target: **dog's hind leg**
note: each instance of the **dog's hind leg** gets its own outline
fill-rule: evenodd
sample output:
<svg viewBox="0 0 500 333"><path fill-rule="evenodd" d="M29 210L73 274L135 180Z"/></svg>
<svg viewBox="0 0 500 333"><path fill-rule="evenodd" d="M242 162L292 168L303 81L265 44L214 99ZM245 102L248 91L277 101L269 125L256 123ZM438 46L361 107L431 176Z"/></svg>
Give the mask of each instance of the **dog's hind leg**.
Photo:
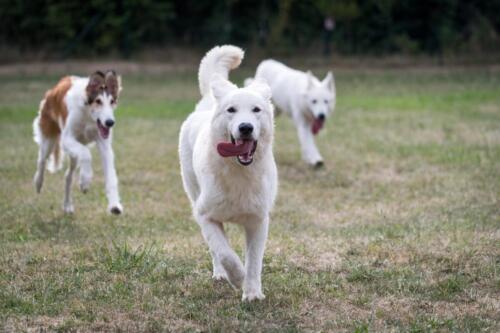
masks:
<svg viewBox="0 0 500 333"><path fill-rule="evenodd" d="M227 278L231 285L237 288L241 288L244 278L244 270L241 261L235 252L231 248L222 228L221 223L213 221L204 216L197 216L197 221L200 226L203 236L209 247L214 263L214 276L217 270L219 274L221 269L227 274Z"/></svg>
<svg viewBox="0 0 500 333"><path fill-rule="evenodd" d="M74 209L72 201L71 192L72 183L74 171L76 168L77 163L77 159L73 157L70 157L70 162L67 170L65 174L65 195L64 199L63 208L64 212L70 214L74 212Z"/></svg>
<svg viewBox="0 0 500 333"><path fill-rule="evenodd" d="M61 136L57 136L52 153L52 154L49 155L47 166L47 170L52 173L54 173L62 169L63 166L64 154L63 150L61 150L60 137Z"/></svg>
<svg viewBox="0 0 500 333"><path fill-rule="evenodd" d="M243 287L243 295L242 297L243 301L250 301L258 299L261 300L265 298L265 296L262 292L261 281L261 276L263 259L266 239L267 239L268 229L268 217L263 221L255 221L258 223L249 223L245 226L246 236L245 268L245 275Z"/></svg>
<svg viewBox="0 0 500 333"><path fill-rule="evenodd" d="M46 165L47 159L52 152L56 143L56 139L48 138L42 135L41 134L39 145L39 151L37 163L37 170L34 177L34 182L37 193L40 193L43 184Z"/></svg>

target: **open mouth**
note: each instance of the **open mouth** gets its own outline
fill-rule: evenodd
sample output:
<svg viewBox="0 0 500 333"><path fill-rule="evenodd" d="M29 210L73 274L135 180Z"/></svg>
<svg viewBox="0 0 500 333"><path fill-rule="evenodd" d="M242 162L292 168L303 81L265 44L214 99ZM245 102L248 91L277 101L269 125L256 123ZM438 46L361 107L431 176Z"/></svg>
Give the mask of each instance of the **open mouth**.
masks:
<svg viewBox="0 0 500 333"><path fill-rule="evenodd" d="M314 118L311 128L311 130L314 135L317 135L321 129L322 129L324 125L325 119Z"/></svg>
<svg viewBox="0 0 500 333"><path fill-rule="evenodd" d="M106 127L107 126L102 125L101 121L98 118L97 123L97 125L100 136L104 139L107 139L109 136L110 132L110 128Z"/></svg>
<svg viewBox="0 0 500 333"><path fill-rule="evenodd" d="M232 157L236 156L239 163L245 166L250 165L253 161L253 157L257 147L257 141L252 139L241 139L235 140L231 134L231 142L222 142L217 145L217 150L219 154L223 157Z"/></svg>

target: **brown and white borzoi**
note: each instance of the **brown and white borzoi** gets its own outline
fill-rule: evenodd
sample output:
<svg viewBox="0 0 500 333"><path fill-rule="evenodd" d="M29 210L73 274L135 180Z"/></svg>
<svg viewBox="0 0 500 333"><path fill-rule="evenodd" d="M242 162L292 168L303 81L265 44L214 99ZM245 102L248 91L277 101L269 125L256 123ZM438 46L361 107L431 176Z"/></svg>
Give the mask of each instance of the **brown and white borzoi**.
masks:
<svg viewBox="0 0 500 333"><path fill-rule="evenodd" d="M105 185L108 202L108 211L114 214L120 214L123 210L118 191L118 181L114 164L114 154L112 148L112 136L111 129L115 123L114 113L121 88L121 78L113 71L102 72L98 71L87 78L72 76L63 77L55 87L47 91L40 105L39 113L33 124L35 142L39 144L39 152L36 173L34 179L36 189L39 194L43 184L46 162L49 158L48 170L53 172L62 168L63 152L69 154L69 165L65 177L65 192L63 208L66 213L73 213L74 209L72 204L71 191L72 180L74 171L78 165L80 169L79 185L82 191L86 192L89 188L93 173L91 163L91 154L87 144L95 142L99 151L102 161L105 179Z"/></svg>

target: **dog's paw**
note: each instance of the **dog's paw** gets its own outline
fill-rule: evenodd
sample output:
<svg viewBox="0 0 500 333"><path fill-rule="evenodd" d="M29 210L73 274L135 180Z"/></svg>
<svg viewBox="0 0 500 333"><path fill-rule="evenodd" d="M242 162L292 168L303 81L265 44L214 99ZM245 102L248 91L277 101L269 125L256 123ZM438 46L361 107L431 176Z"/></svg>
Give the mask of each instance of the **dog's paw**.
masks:
<svg viewBox="0 0 500 333"><path fill-rule="evenodd" d="M63 209L64 213L69 214L73 214L74 212L74 208L73 204L69 203L70 204L65 204L63 205Z"/></svg>
<svg viewBox="0 0 500 333"><path fill-rule="evenodd" d="M231 253L226 255L221 256L221 260L220 261L227 275L227 279L231 285L235 288L239 289L242 285L244 280L244 271L242 263L236 255Z"/></svg>
<svg viewBox="0 0 500 333"><path fill-rule="evenodd" d="M265 299L265 295L259 290L253 290L251 291L246 291L244 292L242 297L242 301L250 302L258 300L263 300Z"/></svg>
<svg viewBox="0 0 500 333"><path fill-rule="evenodd" d="M212 279L215 281L221 281L228 280L227 276L225 272L224 273L218 272L214 272L212 276Z"/></svg>
<svg viewBox="0 0 500 333"><path fill-rule="evenodd" d="M303 159L309 166L315 169L318 169L324 166L323 158L321 156L315 155L313 156L304 156Z"/></svg>
<svg viewBox="0 0 500 333"><path fill-rule="evenodd" d="M315 162L313 166L315 170L316 169L320 169L324 167L324 163L321 159L320 161Z"/></svg>
<svg viewBox="0 0 500 333"><path fill-rule="evenodd" d="M123 207L120 203L116 203L116 204L109 205L108 210L109 213L115 215L121 215L119 214L123 213Z"/></svg>
<svg viewBox="0 0 500 333"><path fill-rule="evenodd" d="M85 174L81 174L79 179L79 183L80 189L82 193L87 193L90 188L90 185L92 176L90 175Z"/></svg>
<svg viewBox="0 0 500 333"><path fill-rule="evenodd" d="M228 280L227 274L226 273L223 268L219 266L215 266L213 270L212 279L216 281L219 281Z"/></svg>

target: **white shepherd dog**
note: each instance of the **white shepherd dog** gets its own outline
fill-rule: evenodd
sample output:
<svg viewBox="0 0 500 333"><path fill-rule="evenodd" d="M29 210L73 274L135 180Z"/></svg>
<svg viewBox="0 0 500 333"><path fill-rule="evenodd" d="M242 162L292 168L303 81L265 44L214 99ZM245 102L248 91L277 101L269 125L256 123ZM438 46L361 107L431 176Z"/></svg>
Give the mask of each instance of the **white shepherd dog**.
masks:
<svg viewBox="0 0 500 333"><path fill-rule="evenodd" d="M199 82L202 98L193 112L182 125L180 135L179 152L184 188L191 202L194 216L209 247L213 262L213 279L226 279L236 288L243 287L243 300L264 299L261 284L261 275L264 250L268 232L269 214L276 196L278 183L276 166L272 151L273 135L273 107L271 103L271 90L264 81L256 80L246 88L239 88L227 80L229 71L239 66L245 53L239 48L234 46L226 45L211 49L201 61L199 72ZM231 247L225 234L223 225L226 221L241 225L246 233L245 267Z"/></svg>
<svg viewBox="0 0 500 333"><path fill-rule="evenodd" d="M318 134L330 112L335 108L336 96L334 78L332 72L328 72L327 76L323 81L319 81L310 71L306 72L299 71L288 67L281 63L274 60L265 60L258 66L255 77L257 79L265 79L270 85L272 92L272 98L275 106L292 118L297 129L302 151L303 158L307 163L316 167L321 167L323 164L323 159L316 146L314 139L314 135ZM246 83L252 82L249 78Z"/></svg>

